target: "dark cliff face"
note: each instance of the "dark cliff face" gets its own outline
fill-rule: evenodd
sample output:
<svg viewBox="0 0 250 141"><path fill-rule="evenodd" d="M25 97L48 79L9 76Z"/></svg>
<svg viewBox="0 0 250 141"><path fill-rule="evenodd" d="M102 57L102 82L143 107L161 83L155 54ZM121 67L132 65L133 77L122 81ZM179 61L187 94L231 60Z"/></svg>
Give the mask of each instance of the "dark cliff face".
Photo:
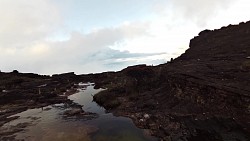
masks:
<svg viewBox="0 0 250 141"><path fill-rule="evenodd" d="M249 99L250 97L250 39L250 22L246 23L241 23L238 25L230 25L217 30L210 31L206 30L201 32L197 37L193 38L190 42L190 47L187 51L174 61L172 66L179 67L178 73L192 77L196 77L194 80L202 87L197 90L201 91L197 93L198 97L201 97L204 104L216 104L220 108L224 109L225 112L229 107L236 110L239 107L246 110L241 112L249 113L250 103ZM188 90L184 92L188 92ZM235 112L234 110L231 111Z"/></svg>
<svg viewBox="0 0 250 141"><path fill-rule="evenodd" d="M250 22L237 24L215 30L203 30L199 35L190 41L190 48L183 54L169 63L153 67L141 65L127 68L119 72L112 75L112 77L106 77L103 81L99 81L102 86L109 88L106 92L100 93L94 97L97 102L101 99L101 104L107 108L111 108L115 112L124 115L133 113L132 117L138 125L147 128L152 129L155 134L162 137L169 136L174 140L178 140L182 135L177 135L175 133L184 132L184 128L199 130L190 126L189 122L194 122L202 133L206 133L206 135L202 135L196 139L201 140L204 138L211 140L226 140L221 132L214 129L219 127L209 127L205 130L205 122L210 120L214 122L214 118L221 118L220 123L233 125L234 123L223 120L226 119L231 119L244 130L249 138L250 130ZM155 121L151 121L140 123L140 117L133 117L141 113L147 113L154 115ZM192 136L194 140L196 135L189 130L185 130L187 138ZM216 133L213 137L209 139L212 135L207 134L208 129ZM171 122L170 116L174 116L177 122ZM149 125L162 125L161 129ZM122 91L117 91L117 88L124 90ZM227 132L227 134L235 134L232 132ZM170 127L167 125L174 125ZM190 119L196 119L193 121ZM231 128L237 128L233 126Z"/></svg>
<svg viewBox="0 0 250 141"><path fill-rule="evenodd" d="M241 107L247 111L249 107L250 89L250 22L242 23L238 25L230 25L217 30L212 31L208 30L202 31L199 35L190 41L190 47L186 52L176 59L169 63L153 67L141 65L129 67L119 72L113 74L108 77L107 76L102 80L101 74L99 78L99 83L107 84L110 88L109 84L113 82L112 88L115 87L119 82L119 87L123 86L128 89L131 89L132 85L137 91L144 92L156 89L166 89L169 96L171 92L174 96L181 100L185 99L190 100L200 105L218 104L219 107L222 102L226 106L235 106L236 108Z"/></svg>
<svg viewBox="0 0 250 141"><path fill-rule="evenodd" d="M230 25L226 27L222 27L221 29L213 30L205 30L199 33L199 36L196 37L190 40L190 48L182 55L178 58L187 59L214 59L212 60L221 59L237 59L244 58L244 59L248 56L250 52L249 47L250 43L249 39L250 33L250 22L246 22L248 23L241 23L238 25Z"/></svg>

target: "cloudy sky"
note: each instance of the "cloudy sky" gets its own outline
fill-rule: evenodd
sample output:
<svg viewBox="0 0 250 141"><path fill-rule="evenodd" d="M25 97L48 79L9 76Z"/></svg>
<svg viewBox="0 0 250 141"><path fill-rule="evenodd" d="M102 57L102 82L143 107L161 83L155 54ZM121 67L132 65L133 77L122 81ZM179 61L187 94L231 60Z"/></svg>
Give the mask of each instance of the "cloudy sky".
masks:
<svg viewBox="0 0 250 141"><path fill-rule="evenodd" d="M209 0L204 1L198 0L0 0L0 71L11 71L15 69L21 72L31 72L43 74L52 74L73 71L78 74L107 71L119 70L127 66L132 65L145 63L150 65L163 63L183 53L188 47L190 39L197 35L201 30L208 29L213 29L228 25L250 20L250 2L247 0Z"/></svg>

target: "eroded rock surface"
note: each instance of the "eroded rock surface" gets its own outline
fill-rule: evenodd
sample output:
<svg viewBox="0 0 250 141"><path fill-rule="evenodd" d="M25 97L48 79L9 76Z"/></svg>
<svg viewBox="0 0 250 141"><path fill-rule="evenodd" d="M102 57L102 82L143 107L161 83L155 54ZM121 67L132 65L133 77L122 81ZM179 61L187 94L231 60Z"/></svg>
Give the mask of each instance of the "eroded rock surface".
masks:
<svg viewBox="0 0 250 141"><path fill-rule="evenodd" d="M250 140L250 61L248 58L250 55L250 22L246 22L238 25L230 25L214 31L207 30L203 31L190 41L190 47L184 54L168 63L153 67L144 65L133 66L116 73L106 73L93 75L93 78L98 79L97 84L101 87L105 87L109 89L96 95L94 99L100 104L118 115L125 115L131 117L139 127L151 129L152 134L157 136L164 140L210 140L216 140L220 141L225 140L240 140L245 141ZM149 119L144 117L145 113L149 115Z"/></svg>

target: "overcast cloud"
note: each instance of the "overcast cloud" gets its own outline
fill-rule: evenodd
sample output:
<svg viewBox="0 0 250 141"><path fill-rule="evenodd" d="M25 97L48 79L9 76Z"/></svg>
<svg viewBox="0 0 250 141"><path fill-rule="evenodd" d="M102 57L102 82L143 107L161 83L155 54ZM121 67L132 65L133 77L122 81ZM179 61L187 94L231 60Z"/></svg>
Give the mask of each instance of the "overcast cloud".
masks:
<svg viewBox="0 0 250 141"><path fill-rule="evenodd" d="M16 69L22 72L32 72L44 74L49 74L73 71L79 74L84 73L99 72L113 70L119 70L130 65L145 63L154 65L164 63L173 57L176 57L182 53L188 48L189 40L206 28L216 28L233 23L233 24L250 19L249 12L250 7L247 0L234 1L230 0L213 0L209 1L189 0L172 0L168 1L162 0L140 0L135 2L131 0L109 0L105 3L100 0L94 0L90 2L86 0L74 0L70 1L58 0L53 1L49 0L0 0L0 71L11 71Z"/></svg>
<svg viewBox="0 0 250 141"><path fill-rule="evenodd" d="M181 17L181 19L190 20L194 21L198 26L202 26L202 27L206 26L207 22L209 22L209 20L221 12L222 12L226 9L231 5L232 5L234 1L232 0L209 0L205 1L199 0L171 0L171 8L174 9L173 14L174 15L178 17Z"/></svg>

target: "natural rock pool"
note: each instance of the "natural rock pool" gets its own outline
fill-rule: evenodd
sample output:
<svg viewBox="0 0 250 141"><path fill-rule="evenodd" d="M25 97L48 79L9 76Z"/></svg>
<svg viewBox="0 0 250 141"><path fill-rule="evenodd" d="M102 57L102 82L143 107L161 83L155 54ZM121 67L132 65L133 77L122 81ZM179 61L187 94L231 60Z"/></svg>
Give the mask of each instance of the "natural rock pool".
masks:
<svg viewBox="0 0 250 141"><path fill-rule="evenodd" d="M70 99L75 103L75 105L63 104L59 104L51 105L46 107L35 109L30 109L21 113L12 116L20 116L17 119L7 123L3 126L4 130L8 130L14 134L9 137L16 140L39 141L105 141L155 141L157 139L147 134L145 130L137 128L133 123L131 119L124 117L117 117L110 113L106 113L104 108L100 107L96 103L92 101L92 96L97 93L103 89L94 89L94 85L90 83L87 84L81 84L83 89L79 92L68 97ZM81 115L66 116L64 113L73 109L75 109L71 107L79 107L79 105L83 105L82 109L86 112L88 112L91 114Z"/></svg>

